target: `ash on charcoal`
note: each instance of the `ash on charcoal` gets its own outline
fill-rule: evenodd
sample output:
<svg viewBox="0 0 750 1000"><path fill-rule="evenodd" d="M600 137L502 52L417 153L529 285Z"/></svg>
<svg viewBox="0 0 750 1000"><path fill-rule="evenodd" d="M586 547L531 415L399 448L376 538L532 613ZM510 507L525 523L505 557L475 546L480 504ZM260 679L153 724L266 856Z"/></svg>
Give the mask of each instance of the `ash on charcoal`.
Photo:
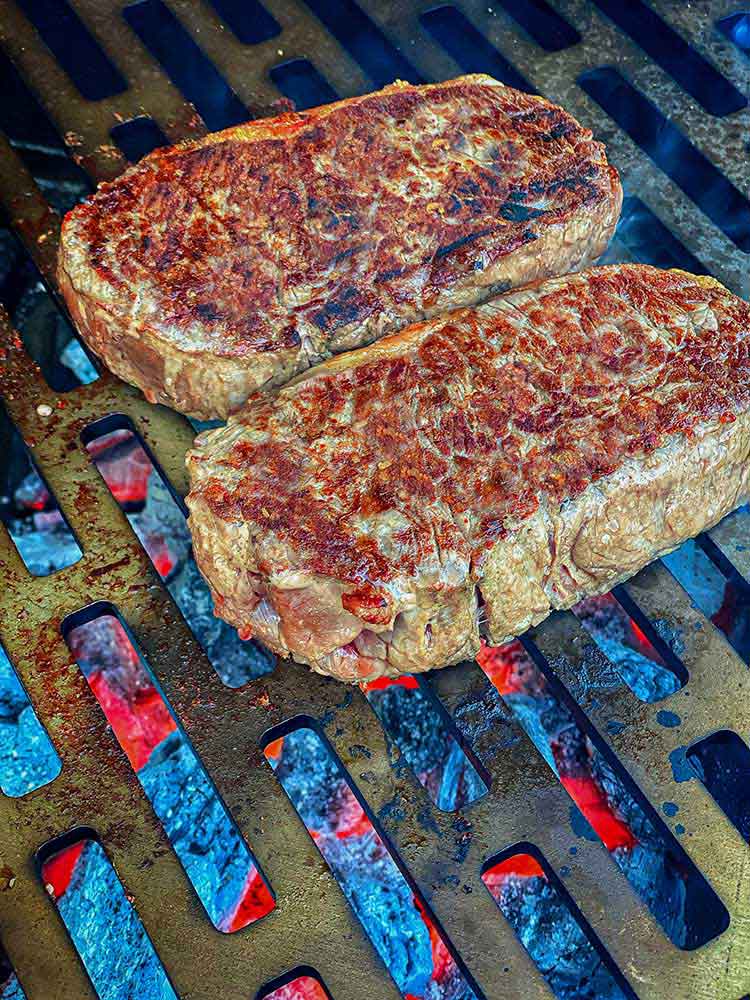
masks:
<svg viewBox="0 0 750 1000"><path fill-rule="evenodd" d="M416 1000L477 1000L477 996L458 967L440 934L363 810L332 753L316 731L303 728L267 745L265 753L282 785L400 991Z"/></svg>
<svg viewBox="0 0 750 1000"><path fill-rule="evenodd" d="M381 722L388 738L405 758L411 769L434 803L442 810L453 811L466 807L486 793L487 786L453 731L454 723L437 702L424 691L416 677L400 677L392 680L382 679L365 687L366 697Z"/></svg>
<svg viewBox="0 0 750 1000"><path fill-rule="evenodd" d="M4 523L27 569L33 576L44 576L73 564L81 558L82 553L54 498L31 461L29 454L18 433L0 407L0 448L5 457L0 472L0 518Z"/></svg>
<svg viewBox="0 0 750 1000"><path fill-rule="evenodd" d="M0 787L7 796L21 796L54 780L61 771L61 762L46 732L39 721L25 691L3 649L0 646Z"/></svg>
<svg viewBox="0 0 750 1000"><path fill-rule="evenodd" d="M561 891L551 884L534 859L527 855L518 855L488 870L481 877L501 910L558 1000L635 1000L635 996L624 981L618 982L610 968L579 925ZM513 864L518 865L519 871L506 870Z"/></svg>
<svg viewBox="0 0 750 1000"><path fill-rule="evenodd" d="M274 909L273 899L251 854L195 752L120 622L109 614L71 629L66 639L131 764L188 877L215 927L226 934L240 929Z"/></svg>
<svg viewBox="0 0 750 1000"><path fill-rule="evenodd" d="M723 932L729 922L726 909L658 815L637 800L623 774L598 745L578 721L548 683L546 669L542 671L519 640L502 647L484 647L477 659L590 825L671 941L680 948L692 949Z"/></svg>
<svg viewBox="0 0 750 1000"><path fill-rule="evenodd" d="M13 973L3 986L0 982L0 1000L26 1000L26 995L23 990L17 977Z"/></svg>
<svg viewBox="0 0 750 1000"><path fill-rule="evenodd" d="M53 858L44 865L43 878L53 889L61 916L101 1000L178 1000L149 938L102 847L94 841L86 841L66 881L59 883L50 866L57 860ZM77 846L66 850L75 851Z"/></svg>

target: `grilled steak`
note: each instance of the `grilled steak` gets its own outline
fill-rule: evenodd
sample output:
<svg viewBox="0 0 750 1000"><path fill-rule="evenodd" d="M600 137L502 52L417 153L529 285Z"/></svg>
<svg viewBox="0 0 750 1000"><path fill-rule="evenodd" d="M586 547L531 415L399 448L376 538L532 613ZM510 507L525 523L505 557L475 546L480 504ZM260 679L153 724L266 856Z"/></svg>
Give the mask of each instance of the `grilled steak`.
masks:
<svg viewBox="0 0 750 1000"><path fill-rule="evenodd" d="M275 393L261 393L225 427L200 435L188 458L190 523L198 565L212 588L217 614L275 650L342 679L356 681L444 666L474 655L482 633L496 644L522 632L556 608L568 608L586 595L601 593L713 523L748 498L750 473L750 307L712 279L636 265L604 267L538 283L480 305L411 326L399 334L320 365Z"/></svg>
<svg viewBox="0 0 750 1000"><path fill-rule="evenodd" d="M74 210L64 219L58 277L72 316L88 344L116 374L142 388L148 397L200 418L225 417L260 386L277 385L332 354L365 344L419 319L480 300L533 279L574 270L591 262L605 249L619 214L622 187L600 144L567 113L543 99L510 89L486 76L471 76L432 86L393 85L380 92L301 113L253 122L175 148L156 151Z"/></svg>

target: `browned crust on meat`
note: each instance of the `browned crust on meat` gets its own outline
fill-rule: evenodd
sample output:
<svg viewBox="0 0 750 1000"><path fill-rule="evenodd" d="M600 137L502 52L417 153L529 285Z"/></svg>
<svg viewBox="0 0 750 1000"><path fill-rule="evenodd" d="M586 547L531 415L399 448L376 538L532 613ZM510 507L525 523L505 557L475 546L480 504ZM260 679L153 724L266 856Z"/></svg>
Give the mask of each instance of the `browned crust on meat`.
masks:
<svg viewBox="0 0 750 1000"><path fill-rule="evenodd" d="M480 306L416 325L370 347L330 360L273 394L262 396L226 427L200 437L189 456L191 525L199 567L211 585L219 615L316 669L351 680L443 666L475 652L481 623L492 641L501 641L588 594L604 592L654 558L715 522L747 497L750 472L750 307L713 280L633 264L593 270L529 286Z"/></svg>
<svg viewBox="0 0 750 1000"><path fill-rule="evenodd" d="M483 75L421 87L398 83L382 91L304 112L258 121L151 154L67 215L63 227L59 264L60 285L75 322L88 343L115 373L142 388L148 397L201 418L224 417L258 388L280 384L325 357L372 341L417 319L483 300L499 290L587 265L605 249L618 218L622 195L616 172L607 163L603 146L563 110L538 97L520 93Z"/></svg>

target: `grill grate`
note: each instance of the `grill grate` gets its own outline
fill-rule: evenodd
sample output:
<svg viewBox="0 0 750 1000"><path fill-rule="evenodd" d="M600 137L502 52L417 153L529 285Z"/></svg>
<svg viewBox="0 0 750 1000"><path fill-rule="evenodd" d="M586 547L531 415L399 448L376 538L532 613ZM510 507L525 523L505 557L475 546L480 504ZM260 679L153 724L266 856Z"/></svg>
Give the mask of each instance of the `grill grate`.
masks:
<svg viewBox="0 0 750 1000"><path fill-rule="evenodd" d="M433 808L410 772L393 767L387 739L364 697L289 664L239 690L224 689L88 455L84 429L103 417L119 413L144 441L179 494L187 489L183 458L194 429L178 415L150 405L107 373L62 395L49 388L4 316L0 344L0 396L84 550L81 560L52 576L31 578L6 532L0 528L0 638L64 764L57 780L20 799L0 798L0 932L29 1000L84 1000L95 995L33 868L38 847L74 827L95 828L181 998L249 1000L265 982L289 982L289 970L314 967L336 1000L399 996L263 756L263 734L299 714L316 719L487 999L533 1000L550 994L481 882L482 867L502 850L528 841L557 874L565 870L565 887L642 1000L736 1000L750 988L749 873L746 843L698 781L688 781L687 748L721 729L748 738L750 681L747 666L659 562L621 590L672 642L690 676L686 685L658 705L639 701L625 685L611 682L611 669L574 615L555 615L533 632L533 644L655 808L674 803L685 835L682 845L730 911L730 928L697 951L678 950L666 939L600 844L578 839L571 855L570 799L508 714L500 712L485 674L473 663L434 675L432 686L489 772L491 791L457 818ZM283 93L302 106L322 94L349 96L401 77L432 80L485 69L560 102L604 140L629 194L623 223L607 259L696 260L737 293L749 296L748 142L750 73L741 13L726 0L654 0L649 20L627 16L624 5L582 0L469 0L447 5L421 0L264 0L262 5L225 0L147 0L124 10L115 0L5 0L0 13L0 78L9 80L0 115L0 205L52 295L59 219L48 179L53 176L78 198L92 182L114 177L164 135L169 141L198 136L210 128L273 111ZM61 635L62 620L98 600L116 606L276 893L277 909L240 935L214 933ZM749 518L736 516L713 530L703 546L718 568L744 582L750 575ZM695 75L693 98L674 58L674 38L683 39ZM13 108L17 101L33 119L33 129ZM363 785L362 747L367 749L367 782Z"/></svg>

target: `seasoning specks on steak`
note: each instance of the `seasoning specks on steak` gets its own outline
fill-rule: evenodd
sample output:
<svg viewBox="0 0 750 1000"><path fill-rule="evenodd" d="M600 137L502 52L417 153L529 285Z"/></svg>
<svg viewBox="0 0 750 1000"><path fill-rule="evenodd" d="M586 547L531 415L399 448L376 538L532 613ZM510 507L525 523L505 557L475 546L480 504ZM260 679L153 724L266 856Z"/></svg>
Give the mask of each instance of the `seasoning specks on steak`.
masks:
<svg viewBox="0 0 750 1000"><path fill-rule="evenodd" d="M276 393L261 394L225 427L200 436L188 458L191 486L188 502L196 559L213 592L217 614L275 650L342 679L356 681L444 666L475 654L481 627L494 643L520 633L554 609L569 607L586 595L604 592L654 559L710 525L747 498L750 473L750 307L712 279L634 265L601 268L532 285L478 306L412 326L399 334L320 365Z"/></svg>
<svg viewBox="0 0 750 1000"><path fill-rule="evenodd" d="M368 343L417 319L482 300L498 290L587 265L605 249L616 223L623 194L615 170L606 163L603 146L563 110L538 97L518 92L483 75L428 86L394 85L382 91L304 112L248 123L193 142L154 152L70 213L64 221L59 262L59 281L73 318L86 341L116 374L142 388L149 398L202 418L225 417L260 386L280 384L326 356Z"/></svg>

